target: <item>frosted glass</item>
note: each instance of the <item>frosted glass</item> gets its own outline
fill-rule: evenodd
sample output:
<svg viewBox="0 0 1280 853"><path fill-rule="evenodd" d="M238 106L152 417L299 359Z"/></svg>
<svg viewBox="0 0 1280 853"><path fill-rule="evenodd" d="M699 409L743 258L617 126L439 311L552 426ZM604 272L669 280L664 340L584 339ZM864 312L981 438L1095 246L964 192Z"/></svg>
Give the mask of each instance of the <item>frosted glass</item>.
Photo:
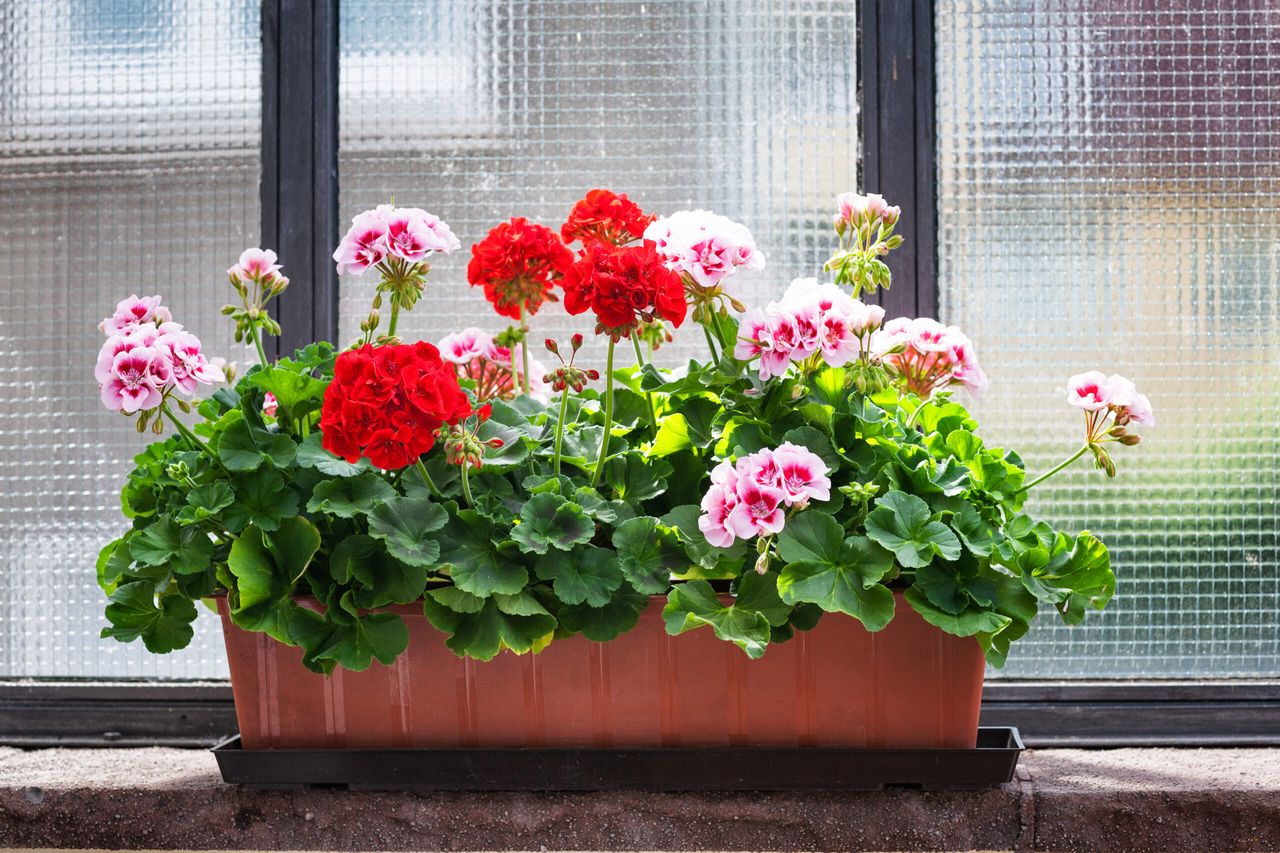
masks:
<svg viewBox="0 0 1280 853"><path fill-rule="evenodd" d="M465 249L436 263L424 302L400 325L401 333L433 341L462 326L477 325L495 332L506 324L465 281L469 247L498 222L519 214L558 228L575 200L596 185L626 193L652 213L703 206L745 222L768 257L768 269L736 280L747 303L776 296L795 275L814 275L831 252L829 217L835 193L855 185L857 164L856 5L845 0L728 0L700 3L620 0L517 2L438 0L389 4L364 0L345 0L340 19L340 195L343 224L358 211L389 200L425 208L449 221ZM372 276L340 282L342 337L352 339L367 310L374 282ZM589 330L592 323L551 306L536 318L537 338ZM702 337L694 330L663 351L669 360L698 352Z"/></svg>
<svg viewBox="0 0 1280 853"><path fill-rule="evenodd" d="M1274 676L1280 673L1280 554L1277 549L1280 392L1277 285L1280 265L1280 100L1280 8L1256 3L1225 11L1220 3L1141 4L1024 0L999 4L949 1L937 3L937 84L940 313L972 335L993 384L978 407L988 436L1021 449L1031 471L1042 471L1081 442L1080 417L1063 402L1066 377L1087 367L1126 373L1152 398L1159 422L1142 446L1117 453L1121 476L1114 483L1082 465L1037 494L1031 509L1071 528L1091 528L1109 542L1119 581L1118 596L1104 615L1070 630L1045 619L1014 652L1004 675L1084 677Z"/></svg>
<svg viewBox="0 0 1280 853"><path fill-rule="evenodd" d="M161 293L177 317L203 339L206 351L243 361L246 351L233 348L228 324L216 312L230 294L222 272L258 235L260 115L260 5L256 0L117 3L104 0L52 0L10 4L0 18L0 336L0 660L0 676L214 678L226 674L217 621L203 615L191 648L164 658L99 637L104 600L93 578L97 550L127 526L119 513L118 489L145 441L124 418L101 409L91 371L101 340L96 325L125 295Z"/></svg>

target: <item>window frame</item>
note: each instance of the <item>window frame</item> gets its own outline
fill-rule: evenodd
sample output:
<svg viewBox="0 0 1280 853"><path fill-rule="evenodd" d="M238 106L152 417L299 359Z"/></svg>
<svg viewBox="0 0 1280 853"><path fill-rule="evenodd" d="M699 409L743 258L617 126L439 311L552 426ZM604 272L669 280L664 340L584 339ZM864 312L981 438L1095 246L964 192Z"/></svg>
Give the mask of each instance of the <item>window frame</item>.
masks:
<svg viewBox="0 0 1280 853"><path fill-rule="evenodd" d="M338 0L263 0L261 244L290 259L292 283L273 312L285 327L276 352L285 354L318 338L336 338L338 281L329 255L338 237ZM933 315L937 310L936 259L937 255L934 30L934 0L859 0L859 67L861 92L862 186L895 200L907 213L903 247L888 260L898 286L881 297L890 314ZM984 690L982 725L1018 726L1029 746L1179 746L1280 745L1280 680L1020 680L989 681ZM23 680L0 682L0 745L152 745L203 746L236 730L230 687L223 682Z"/></svg>

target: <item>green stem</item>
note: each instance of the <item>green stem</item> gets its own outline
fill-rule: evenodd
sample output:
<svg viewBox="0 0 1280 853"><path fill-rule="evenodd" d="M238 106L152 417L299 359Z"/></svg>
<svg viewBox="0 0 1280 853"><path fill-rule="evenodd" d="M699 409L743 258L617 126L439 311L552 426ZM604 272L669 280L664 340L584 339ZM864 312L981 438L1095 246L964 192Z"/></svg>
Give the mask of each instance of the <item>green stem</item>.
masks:
<svg viewBox="0 0 1280 853"><path fill-rule="evenodd" d="M391 312L388 329L388 337L394 337L396 333L399 309L399 302L393 293L391 300Z"/></svg>
<svg viewBox="0 0 1280 853"><path fill-rule="evenodd" d="M606 391L604 421L604 430L601 440L598 458L594 473L590 485L594 488L600 481L607 456L608 447L612 425L614 397L613 392L613 370L616 341L611 338L608 346L606 368Z"/></svg>
<svg viewBox="0 0 1280 853"><path fill-rule="evenodd" d="M461 483L464 500L469 508L474 507L474 502L469 484L469 469L470 465L464 460L461 465Z"/></svg>
<svg viewBox="0 0 1280 853"><path fill-rule="evenodd" d="M521 348L523 373L521 379L521 383L524 394L528 395L530 392L530 362L528 350L528 329L526 325L526 310L523 302L520 307L520 320L522 336L521 339Z"/></svg>
<svg viewBox="0 0 1280 853"><path fill-rule="evenodd" d="M711 356L712 364L715 365L719 363L720 358L716 350L711 332L706 324L702 324L703 329L707 344L709 348Z"/></svg>
<svg viewBox="0 0 1280 853"><path fill-rule="evenodd" d="M562 444L570 392L567 384L563 391L556 431L553 461L553 472L555 476L559 476L561 468Z"/></svg>
<svg viewBox="0 0 1280 853"><path fill-rule="evenodd" d="M249 325L250 329L250 335L259 359L259 364L265 367L267 363L267 359L261 341L261 336L256 321L251 320Z"/></svg>
<svg viewBox="0 0 1280 853"><path fill-rule="evenodd" d="M929 402L929 400L922 400L918 406L911 413L906 422L906 428L910 429L914 424L917 418L923 409Z"/></svg>
<svg viewBox="0 0 1280 853"><path fill-rule="evenodd" d="M649 419L652 425L656 428L657 426L655 406L651 392L646 391L645 396L648 408ZM635 352L637 367L642 369L645 364L645 360L637 337L634 333L631 338Z"/></svg>
<svg viewBox="0 0 1280 853"><path fill-rule="evenodd" d="M1053 476L1069 466L1081 457L1091 448L1087 443L1069 457L1050 470L1026 484L1014 494L1020 494L1027 491L1042 482Z"/></svg>
<svg viewBox="0 0 1280 853"><path fill-rule="evenodd" d="M166 404L162 404L160 408L163 415L169 418L177 430L194 449L207 455L223 472L229 476L228 472L212 449L190 430L177 418L172 413Z"/></svg>
<svg viewBox="0 0 1280 853"><path fill-rule="evenodd" d="M444 500L444 495L434 482L420 456L416 462L419 471L424 481L432 496L440 500Z"/></svg>

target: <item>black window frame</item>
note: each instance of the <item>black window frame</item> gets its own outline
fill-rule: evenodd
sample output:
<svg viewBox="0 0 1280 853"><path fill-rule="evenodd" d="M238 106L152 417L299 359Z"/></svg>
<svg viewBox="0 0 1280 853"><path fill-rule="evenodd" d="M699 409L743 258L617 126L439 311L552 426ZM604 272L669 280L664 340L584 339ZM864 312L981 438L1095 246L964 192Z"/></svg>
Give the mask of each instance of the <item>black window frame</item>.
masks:
<svg viewBox="0 0 1280 853"><path fill-rule="evenodd" d="M292 284L275 309L286 331L276 342L276 353L287 353L318 338L336 339L338 281L329 255L338 238L338 0L263 0L261 243L289 260ZM904 245L889 260L896 286L882 297L891 314L937 314L936 154L933 0L848 0L858 3L863 188L883 193L905 210ZM982 724L1018 726L1030 746L1280 745L1280 680L1008 680L989 681L984 691ZM224 682L25 680L0 682L0 745L207 745L237 729L230 689Z"/></svg>

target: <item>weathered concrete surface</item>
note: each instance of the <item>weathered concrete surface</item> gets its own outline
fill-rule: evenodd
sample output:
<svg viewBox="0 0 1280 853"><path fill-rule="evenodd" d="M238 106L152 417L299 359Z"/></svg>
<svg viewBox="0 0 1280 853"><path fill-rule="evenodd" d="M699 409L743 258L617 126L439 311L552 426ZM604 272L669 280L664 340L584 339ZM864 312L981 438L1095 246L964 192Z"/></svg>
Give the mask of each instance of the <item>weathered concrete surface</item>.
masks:
<svg viewBox="0 0 1280 853"><path fill-rule="evenodd" d="M0 751L0 847L64 847L132 849L491 850L993 850L1280 851L1280 750L1182 750L1042 751L1025 755L1016 784L980 792L646 793L404 793L325 791L249 791L222 784L212 756L202 751L162 749Z"/></svg>

